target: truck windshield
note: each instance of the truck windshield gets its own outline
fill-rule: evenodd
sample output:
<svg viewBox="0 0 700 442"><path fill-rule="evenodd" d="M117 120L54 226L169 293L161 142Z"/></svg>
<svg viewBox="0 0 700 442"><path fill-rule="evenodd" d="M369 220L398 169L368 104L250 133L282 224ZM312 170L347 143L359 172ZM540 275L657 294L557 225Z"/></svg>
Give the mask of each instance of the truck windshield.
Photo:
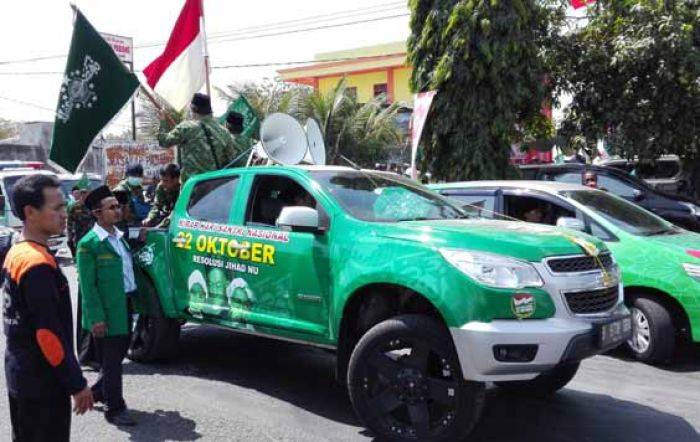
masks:
<svg viewBox="0 0 700 442"><path fill-rule="evenodd" d="M580 203L594 211L616 226L627 232L635 235L646 236L674 234L680 232L673 225L632 203L599 190L578 190L562 192L568 197Z"/></svg>
<svg viewBox="0 0 700 442"><path fill-rule="evenodd" d="M312 171L311 176L331 194L339 202L342 207L355 217L362 220L373 222L394 222L407 221L468 218L466 213L439 195L428 190L406 179L392 174L356 170L358 171Z"/></svg>

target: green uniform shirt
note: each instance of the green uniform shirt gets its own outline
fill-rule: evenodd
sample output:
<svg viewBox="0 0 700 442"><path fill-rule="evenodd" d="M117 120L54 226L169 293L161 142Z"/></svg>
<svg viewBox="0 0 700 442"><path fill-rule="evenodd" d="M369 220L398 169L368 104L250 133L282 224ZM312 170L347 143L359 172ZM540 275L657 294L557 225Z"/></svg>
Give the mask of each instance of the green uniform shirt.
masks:
<svg viewBox="0 0 700 442"><path fill-rule="evenodd" d="M77 263L82 311L82 327L87 330L91 330L94 325L101 322L105 322L107 326L107 336L113 336L128 335L127 301L124 288L122 259L107 240L101 241L95 232L91 229L79 242L77 248ZM127 248L126 241L122 240Z"/></svg>
<svg viewBox="0 0 700 442"><path fill-rule="evenodd" d="M175 204L179 195L180 189L179 185L176 189L166 190L160 182L156 188L153 203L150 211L146 219L150 223L155 222L160 223L160 227L167 227L169 218Z"/></svg>
<svg viewBox="0 0 700 442"><path fill-rule="evenodd" d="M83 202L76 201L68 208L67 221L67 238L69 243L76 244L92 227L94 223L94 218Z"/></svg>
<svg viewBox="0 0 700 442"><path fill-rule="evenodd" d="M161 122L160 130L158 136L158 143L163 147L178 146L176 160L181 168L181 182L183 183L193 175L223 168L244 150L234 139L228 131L209 115L197 121L189 120L181 122L167 133L167 123Z"/></svg>

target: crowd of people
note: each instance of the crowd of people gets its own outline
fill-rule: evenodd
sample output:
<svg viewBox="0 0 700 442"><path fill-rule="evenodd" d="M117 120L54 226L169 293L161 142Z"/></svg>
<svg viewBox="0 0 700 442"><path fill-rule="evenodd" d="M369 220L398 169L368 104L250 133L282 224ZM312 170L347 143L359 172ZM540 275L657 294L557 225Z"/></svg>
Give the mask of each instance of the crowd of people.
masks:
<svg viewBox="0 0 700 442"><path fill-rule="evenodd" d="M143 187L144 169L139 164L128 166L124 179L113 190L104 185L89 191L86 184L80 183L73 188L71 202L68 208L56 178L50 175L29 175L16 182L13 194L13 209L24 224L20 238L8 251L2 270L4 298L4 332L7 340L5 370L10 409L13 441L67 441L70 437L71 410L70 401L73 397L73 411L79 415L102 403L106 420L114 425L129 426L137 424L127 409L122 386L122 363L129 347L133 316L133 301L138 294L131 251L135 241L144 240L147 228L167 228L182 183L194 174L225 168L244 149L235 141L235 134L241 132L242 120L236 113L228 117L226 129L213 118L210 99L206 94L194 94L190 108L193 117L170 129L164 119L157 139L164 149L177 144L177 164L164 165L151 204L146 200ZM50 237L61 234L66 230L69 247L76 262L79 282L77 323L75 331L68 282L47 244ZM97 381L90 386L82 373L81 364L99 371ZM138 239L129 238L129 228L141 230ZM77 354L73 336L77 337Z"/></svg>

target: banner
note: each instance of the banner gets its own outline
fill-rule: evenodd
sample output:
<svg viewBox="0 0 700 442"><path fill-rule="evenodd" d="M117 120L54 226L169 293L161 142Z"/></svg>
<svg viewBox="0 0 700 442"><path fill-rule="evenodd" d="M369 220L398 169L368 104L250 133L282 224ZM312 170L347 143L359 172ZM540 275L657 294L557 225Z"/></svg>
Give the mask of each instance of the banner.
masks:
<svg viewBox="0 0 700 442"><path fill-rule="evenodd" d="M160 168L170 163L174 163L174 157L173 150L160 148L157 143L128 143L118 142L104 145L104 158L105 182L111 189L124 178L127 166L134 164L141 164L144 169L144 177L158 180Z"/></svg>
<svg viewBox="0 0 700 442"><path fill-rule="evenodd" d="M90 145L98 134L117 114L132 96L139 84L136 76L128 71L110 46L85 18L77 9L72 39L58 101L49 158L53 162L72 173L76 170L86 154Z"/></svg>
<svg viewBox="0 0 700 442"><path fill-rule="evenodd" d="M259 136L260 122L259 118L256 112L243 95L240 95L237 99L230 104L227 110L219 119L219 123L226 127L226 119L231 112L236 112L242 115L243 119L243 129L241 133L236 136L237 140L238 140L247 147L253 144L253 139L258 139Z"/></svg>
<svg viewBox="0 0 700 442"><path fill-rule="evenodd" d="M417 151L420 140L427 116L433 99L437 91L429 91L414 95L414 105L411 124L412 152L411 153L411 176L413 179L417 179L417 167L416 163Z"/></svg>

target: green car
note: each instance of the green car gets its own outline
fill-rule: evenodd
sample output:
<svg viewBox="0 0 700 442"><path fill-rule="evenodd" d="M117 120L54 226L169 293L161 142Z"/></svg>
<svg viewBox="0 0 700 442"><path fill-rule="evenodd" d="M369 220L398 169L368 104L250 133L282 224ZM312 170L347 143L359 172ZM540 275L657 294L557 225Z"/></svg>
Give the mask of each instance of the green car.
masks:
<svg viewBox="0 0 700 442"><path fill-rule="evenodd" d="M415 183L392 174L326 166L273 166L231 169L194 176L184 184L167 230L150 230L146 244L135 253L142 307L129 354L132 359L146 362L166 357L176 351L180 324L186 321L228 328L233 331L296 342L332 350L337 354L337 378L347 385L352 404L361 420L382 440L461 440L478 421L484 399L484 385L488 380L512 391L550 393L562 388L576 373L580 360L618 346L631 336L631 315L623 303L619 271L604 242L583 233L517 222L491 221L473 218L444 198Z"/></svg>
<svg viewBox="0 0 700 442"><path fill-rule="evenodd" d="M555 225L562 225L592 234L605 241L622 269L622 277L625 289L625 300L633 314L633 335L628 344L634 355L640 360L652 363L668 362L678 346L686 342L700 343L700 235L680 228L634 204L607 192L574 184L534 181L483 181L474 182L439 184L430 187L460 203L469 211L483 217L493 217L495 213L518 219Z"/></svg>

